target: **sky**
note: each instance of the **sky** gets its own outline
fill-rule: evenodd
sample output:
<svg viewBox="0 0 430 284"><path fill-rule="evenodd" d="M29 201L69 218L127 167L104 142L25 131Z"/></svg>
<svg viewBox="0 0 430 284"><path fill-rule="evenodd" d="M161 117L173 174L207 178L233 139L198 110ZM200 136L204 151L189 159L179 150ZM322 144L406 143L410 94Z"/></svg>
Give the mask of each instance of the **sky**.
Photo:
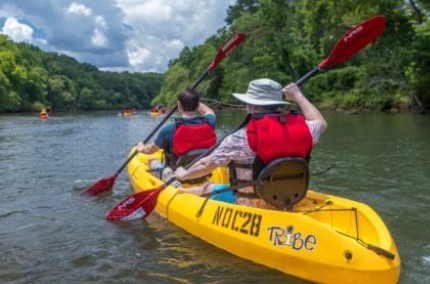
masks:
<svg viewBox="0 0 430 284"><path fill-rule="evenodd" d="M215 34L217 30L224 26L228 6L234 4L236 0L0 0L0 33L5 34L15 42L26 42L37 46L45 51L62 53L75 58L80 62L90 63L96 66L101 70L139 72L166 72L168 61L178 57L181 50L186 46L190 47L201 44L209 37Z"/></svg>

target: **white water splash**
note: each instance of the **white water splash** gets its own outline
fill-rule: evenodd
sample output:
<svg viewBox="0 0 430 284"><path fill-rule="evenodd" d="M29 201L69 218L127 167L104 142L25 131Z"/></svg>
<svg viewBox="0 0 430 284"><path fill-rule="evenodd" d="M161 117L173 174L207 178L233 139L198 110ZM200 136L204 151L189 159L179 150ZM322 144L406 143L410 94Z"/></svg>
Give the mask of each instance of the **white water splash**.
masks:
<svg viewBox="0 0 430 284"><path fill-rule="evenodd" d="M72 185L73 190L77 191L81 191L90 187L96 182L94 181L88 180L84 180L81 179L74 181L73 186Z"/></svg>
<svg viewBox="0 0 430 284"><path fill-rule="evenodd" d="M430 265L430 256L425 256L423 258L425 266L426 265Z"/></svg>

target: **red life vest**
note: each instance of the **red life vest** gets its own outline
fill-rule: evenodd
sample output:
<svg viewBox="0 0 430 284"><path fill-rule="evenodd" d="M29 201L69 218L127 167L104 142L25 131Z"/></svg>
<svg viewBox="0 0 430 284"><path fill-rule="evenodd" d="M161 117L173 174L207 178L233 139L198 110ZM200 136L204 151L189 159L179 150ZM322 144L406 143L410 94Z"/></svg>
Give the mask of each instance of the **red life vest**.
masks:
<svg viewBox="0 0 430 284"><path fill-rule="evenodd" d="M172 146L173 154L178 157L183 155L191 150L198 149L208 149L215 145L216 141L216 135L214 130L208 122L206 118L202 116L203 123L191 125L185 124L183 119L176 119L176 126L173 138Z"/></svg>
<svg viewBox="0 0 430 284"><path fill-rule="evenodd" d="M309 154L312 148L312 136L304 118L302 115L294 114L276 114L262 115L260 118L255 116L251 118L247 126L247 135L249 146L264 163L267 164L277 158L286 157L299 157L306 158Z"/></svg>

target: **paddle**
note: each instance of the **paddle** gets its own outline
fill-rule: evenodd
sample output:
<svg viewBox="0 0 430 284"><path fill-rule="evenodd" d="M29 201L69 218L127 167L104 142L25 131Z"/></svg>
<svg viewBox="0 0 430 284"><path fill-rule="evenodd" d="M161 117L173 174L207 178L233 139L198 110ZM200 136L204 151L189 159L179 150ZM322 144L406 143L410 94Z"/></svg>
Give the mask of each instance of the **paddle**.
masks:
<svg viewBox="0 0 430 284"><path fill-rule="evenodd" d="M245 40L245 34L241 33L236 33L225 41L223 45L219 48L217 53L213 61L209 64L207 68L201 75L191 88L191 89L195 89L210 72L217 67L219 63L235 49L239 45ZM97 195L103 192L108 191L112 189L114 184L117 177L132 159L139 153L136 149L115 173L111 177L99 179L93 185L86 189L82 191L83 194L92 195ZM162 120L152 131L148 136L148 137L142 142L146 144L159 129L170 117L178 108L177 103L170 111Z"/></svg>
<svg viewBox="0 0 430 284"><path fill-rule="evenodd" d="M296 82L297 85L301 85L320 71L344 62L352 56L356 54L362 49L377 38L381 34L385 27L385 18L382 16L378 16L361 23L348 31L340 38L330 53L328 57L323 60L319 65ZM159 195L164 188L174 181L173 177L159 187L155 189L134 194L124 199L116 206L107 213L106 218L109 220L132 220L144 218L150 214L155 208ZM201 158L199 157L186 167L187 169ZM201 156L209 155L212 150L212 148Z"/></svg>
<svg viewBox="0 0 430 284"><path fill-rule="evenodd" d="M310 78L317 74L319 72L328 68L339 64L345 61L357 53L370 43L374 41L381 34L385 27L385 20L384 16L376 16L357 25L345 33L338 41L326 59L325 59L316 67L297 81L295 83L297 86L301 85Z"/></svg>

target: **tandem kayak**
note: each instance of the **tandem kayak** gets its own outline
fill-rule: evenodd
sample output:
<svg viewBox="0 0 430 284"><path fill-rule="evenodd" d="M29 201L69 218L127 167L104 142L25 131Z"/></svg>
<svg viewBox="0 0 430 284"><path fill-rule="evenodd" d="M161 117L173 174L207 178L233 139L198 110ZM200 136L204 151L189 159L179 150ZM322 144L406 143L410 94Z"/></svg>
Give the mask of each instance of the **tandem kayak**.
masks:
<svg viewBox="0 0 430 284"><path fill-rule="evenodd" d="M308 190L305 198L294 207L294 211L286 211L263 209L227 203L210 199L204 207L201 215L196 217L206 198L189 193L180 192L174 186L168 186L160 193L155 211L173 224L217 247L243 258L278 270L290 275L310 281L320 283L397 283L400 275L400 257L392 236L384 223L374 210L365 204L348 199ZM138 154L128 164L128 172L130 181L135 193L155 188L161 185L162 181L151 174L151 170L148 164L150 159L161 159L161 151L151 155ZM217 168L210 179L214 182L228 183L228 171L224 168Z"/></svg>

